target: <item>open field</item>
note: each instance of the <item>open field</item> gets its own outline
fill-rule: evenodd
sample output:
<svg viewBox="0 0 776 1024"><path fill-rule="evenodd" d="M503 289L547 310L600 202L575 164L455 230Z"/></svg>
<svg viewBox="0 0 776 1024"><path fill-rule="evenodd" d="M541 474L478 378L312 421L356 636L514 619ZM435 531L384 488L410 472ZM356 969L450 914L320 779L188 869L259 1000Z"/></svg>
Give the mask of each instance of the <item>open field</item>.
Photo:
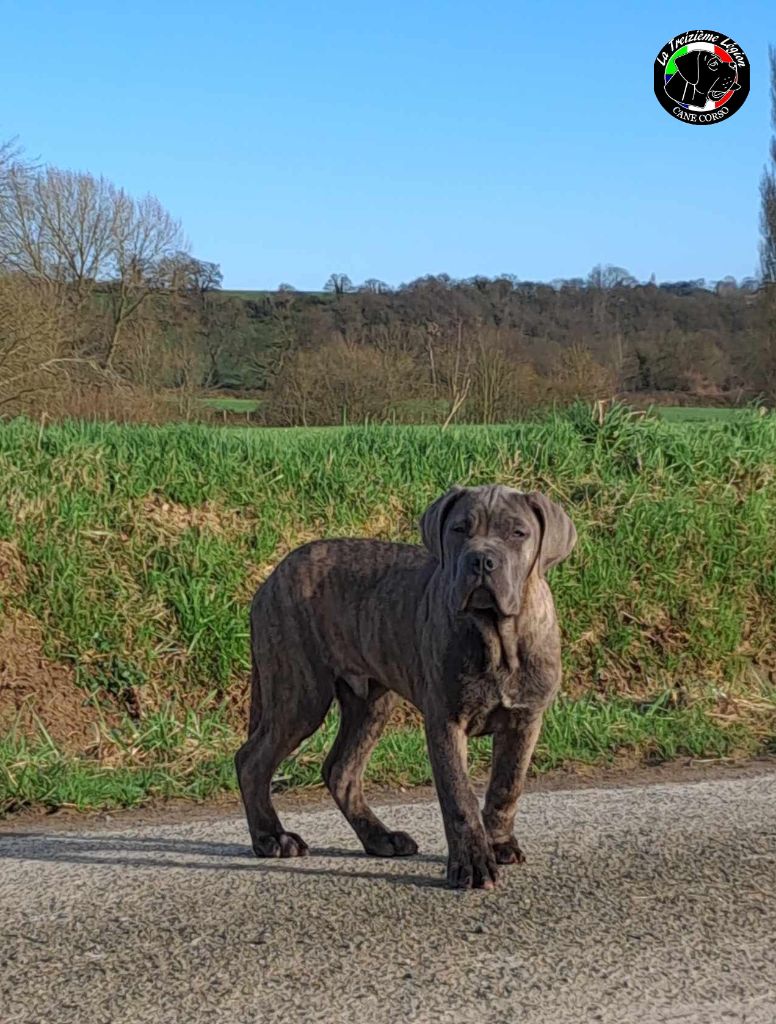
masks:
<svg viewBox="0 0 776 1024"><path fill-rule="evenodd" d="M776 533L776 417L743 412L730 420L710 420L704 430L612 410L601 425L581 406L545 421L497 427L368 427L243 431L196 426L134 427L75 423L45 427L18 419L0 427L0 717L6 733L0 745L0 810L29 805L127 806L155 795L205 796L234 785L230 756L244 727L247 686L247 606L253 591L287 550L312 537L349 534L415 541L417 519L428 502L452 483L495 481L544 490L567 506L579 528L579 548L551 579L564 635L566 695L549 718L538 752L537 769L618 759L637 763L684 755L717 758L776 750ZM430 778L421 734L406 714L376 752L371 777L381 782L412 784ZM281 784L315 784L333 719L281 771ZM472 767L485 767L487 744L476 745Z"/></svg>
<svg viewBox="0 0 776 1024"><path fill-rule="evenodd" d="M748 408L688 406L657 406L653 409L657 415L670 422L683 423L705 423L715 421L734 421L739 418L746 418L752 416L752 410Z"/></svg>
<svg viewBox="0 0 776 1024"><path fill-rule="evenodd" d="M706 423L716 421L731 421L742 417L746 419L752 417L752 409L748 407L680 406L659 406L653 406L653 414L669 422L684 423ZM449 403L444 400L431 401L424 399L411 399L398 404L395 411L400 422L416 422L420 423L443 422L449 410ZM254 413L261 407L261 398L237 397L226 395L213 395L199 399L199 404L207 408L230 413Z"/></svg>
<svg viewBox="0 0 776 1024"><path fill-rule="evenodd" d="M228 412L252 412L257 410L261 404L260 400L256 399L225 396L218 396L214 397L208 397L200 399L200 405L218 410L224 410Z"/></svg>

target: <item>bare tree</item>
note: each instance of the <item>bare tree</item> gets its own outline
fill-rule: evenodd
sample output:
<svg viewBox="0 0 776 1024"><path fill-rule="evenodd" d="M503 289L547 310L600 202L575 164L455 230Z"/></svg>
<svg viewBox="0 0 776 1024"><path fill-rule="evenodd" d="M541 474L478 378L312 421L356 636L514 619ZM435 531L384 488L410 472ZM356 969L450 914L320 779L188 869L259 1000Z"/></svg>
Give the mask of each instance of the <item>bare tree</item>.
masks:
<svg viewBox="0 0 776 1024"><path fill-rule="evenodd" d="M287 358L278 379L263 408L265 418L269 423L313 425L388 419L399 403L411 393L415 368L409 356L396 352L381 352L368 345L350 346L340 337L316 349L306 348L298 349Z"/></svg>
<svg viewBox="0 0 776 1024"><path fill-rule="evenodd" d="M450 332L442 332L442 336L449 343L441 353L442 358L436 362L436 371L439 375L438 379L447 385L450 405L447 417L442 427L447 427L459 413L467 399L472 385L473 355L468 344L469 338L465 336L465 325L462 318L458 317Z"/></svg>
<svg viewBox="0 0 776 1024"><path fill-rule="evenodd" d="M110 254L111 260L110 303L112 315L112 327L104 357L104 365L111 369L123 330L128 320L136 313L151 294L163 285L160 270L173 255L183 251L185 243L180 222L172 217L155 197L148 195L137 201L120 190L116 195L111 228Z"/></svg>
<svg viewBox="0 0 776 1024"><path fill-rule="evenodd" d="M191 255L186 251L179 251L160 259L157 268L157 275L159 286L172 291L195 293L202 296L218 290L222 287L223 276L219 264L201 260Z"/></svg>
<svg viewBox="0 0 776 1024"><path fill-rule="evenodd" d="M591 400L611 397L614 389L613 372L596 362L588 348L581 344L576 343L564 350L555 362L553 396L564 402L568 402L577 399Z"/></svg>
<svg viewBox="0 0 776 1024"><path fill-rule="evenodd" d="M96 368L88 355L78 351L89 335L91 320L87 302L105 252L106 198L108 186L104 181L49 169L40 171L23 158L13 142L0 145L0 392L3 405L16 404L26 396L49 390L77 368L92 377Z"/></svg>
<svg viewBox="0 0 776 1024"><path fill-rule="evenodd" d="M324 290L328 292L332 292L337 296L354 291L354 287L352 282L348 275L340 273L332 273L324 285Z"/></svg>
<svg viewBox="0 0 776 1024"><path fill-rule="evenodd" d="M605 265L598 264L589 272L587 284L591 287L606 290L610 290L616 287L630 287L636 284L636 280L626 269L609 264Z"/></svg>
<svg viewBox="0 0 776 1024"><path fill-rule="evenodd" d="M0 211L0 261L5 269L21 274L29 280L55 289L61 300L81 311L97 280L107 272L110 264L111 232L116 196L116 189L103 178L51 168L36 172L24 164L17 163L11 166L5 180Z"/></svg>
<svg viewBox="0 0 776 1024"><path fill-rule="evenodd" d="M12 174L24 168L29 173L33 172L31 164L23 158L21 148L15 138L0 142L0 212L4 210L10 193ZM0 268L2 268L2 254L0 254Z"/></svg>
<svg viewBox="0 0 776 1024"><path fill-rule="evenodd" d="M761 200L761 243L760 247L761 281L760 309L762 320L762 342L756 357L757 370L762 380L765 391L769 398L776 398L776 47L770 46L769 51L771 114L771 122L774 133L771 137L769 151L769 160L762 177L760 186Z"/></svg>
<svg viewBox="0 0 776 1024"><path fill-rule="evenodd" d="M767 285L776 284L776 47L770 46L769 52L771 112L771 122L774 133L770 139L769 160L761 180L761 240L760 253L762 282Z"/></svg>
<svg viewBox="0 0 776 1024"><path fill-rule="evenodd" d="M23 410L27 397L49 390L55 385L62 368L59 358L58 316L54 305L41 301L41 296L21 275L0 274L0 412Z"/></svg>
<svg viewBox="0 0 776 1024"><path fill-rule="evenodd" d="M16 158L7 145L0 152L2 183L0 190L0 268L17 273L35 285L50 289L57 297L67 322L62 331L69 334L69 356L92 359L111 372L121 335L128 321L160 283L160 270L171 256L185 247L181 227L152 195L137 200L102 177L49 167L37 171ZM109 330L97 338L93 329L99 310L93 295L98 291L108 291Z"/></svg>
<svg viewBox="0 0 776 1024"><path fill-rule="evenodd" d="M389 294L392 290L390 286L385 282L381 280L373 278L365 280L358 290L375 294Z"/></svg>

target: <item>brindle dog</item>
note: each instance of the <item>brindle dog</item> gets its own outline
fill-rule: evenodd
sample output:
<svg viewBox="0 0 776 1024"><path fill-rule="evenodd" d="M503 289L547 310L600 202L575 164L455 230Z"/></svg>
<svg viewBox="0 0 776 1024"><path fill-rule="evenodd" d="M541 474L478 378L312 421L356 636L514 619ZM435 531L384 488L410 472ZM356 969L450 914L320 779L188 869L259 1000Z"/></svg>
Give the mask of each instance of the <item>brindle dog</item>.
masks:
<svg viewBox="0 0 776 1024"><path fill-rule="evenodd" d="M299 835L284 830L271 802L271 779L279 763L320 726L335 696L341 708L341 728L322 769L328 789L370 855L405 856L418 852L416 842L404 832L389 831L366 803L362 781L364 768L399 696L408 700L423 713L428 748L448 843L447 883L456 888L491 888L497 880L498 865L523 862L523 854L513 833L516 808L546 708L557 694L561 679L559 632L546 572L572 552L577 531L563 509L542 495L495 485L470 488L454 487L428 507L420 522L424 548L364 539L320 540L296 549L281 562L254 597L251 612L252 686L249 737L235 759L254 850L258 857L302 857L310 851ZM482 813L467 776L467 737L493 734L493 769Z"/></svg>

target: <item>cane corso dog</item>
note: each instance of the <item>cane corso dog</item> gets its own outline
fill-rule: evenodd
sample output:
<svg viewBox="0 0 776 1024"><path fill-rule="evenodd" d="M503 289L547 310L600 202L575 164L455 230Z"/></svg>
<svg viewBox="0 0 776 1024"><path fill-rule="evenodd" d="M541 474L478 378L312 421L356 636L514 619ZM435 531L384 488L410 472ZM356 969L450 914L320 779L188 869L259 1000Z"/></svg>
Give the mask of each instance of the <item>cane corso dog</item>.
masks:
<svg viewBox="0 0 776 1024"><path fill-rule="evenodd" d="M255 595L251 610L252 679L249 738L236 754L236 766L255 854L260 857L298 857L309 853L303 838L283 828L271 801L271 779L279 763L320 726L335 696L342 712L339 732L322 769L326 785L368 854L385 857L413 855L418 846L407 833L388 830L366 803L362 781L365 766L399 696L421 711L448 844L447 881L454 888L492 888L500 865L523 862L523 854L513 833L514 816L545 711L559 690L561 675L559 632L546 572L569 555L576 541L575 527L560 506L537 492L524 493L498 484L471 488L455 486L429 507L420 520L423 547L363 539L321 540L304 545L286 556ZM467 737L493 735L493 764L483 811L467 778Z"/></svg>
<svg viewBox="0 0 776 1024"><path fill-rule="evenodd" d="M716 102L729 92L739 90L740 86L736 81L736 67L734 63L721 60L715 53L709 51L695 50L686 53L676 59L677 72L669 79L665 86L666 93L673 100L680 103L703 107L709 99Z"/></svg>

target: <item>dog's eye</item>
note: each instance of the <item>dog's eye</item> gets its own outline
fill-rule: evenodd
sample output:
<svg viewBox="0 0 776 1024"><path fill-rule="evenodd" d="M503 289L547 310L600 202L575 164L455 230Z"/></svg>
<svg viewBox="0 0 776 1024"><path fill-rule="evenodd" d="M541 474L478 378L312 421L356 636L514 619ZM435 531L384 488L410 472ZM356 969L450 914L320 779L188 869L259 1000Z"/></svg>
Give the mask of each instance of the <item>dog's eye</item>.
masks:
<svg viewBox="0 0 776 1024"><path fill-rule="evenodd" d="M513 530L513 536L518 539L523 539L527 536L527 532L521 527L518 527Z"/></svg>
<svg viewBox="0 0 776 1024"><path fill-rule="evenodd" d="M710 61L708 65L710 69L715 70L716 70L718 66L718 62L714 61Z"/></svg>
<svg viewBox="0 0 776 1024"><path fill-rule="evenodd" d="M460 522L462 523L454 524L451 528L453 532L460 533L468 533L468 524Z"/></svg>

